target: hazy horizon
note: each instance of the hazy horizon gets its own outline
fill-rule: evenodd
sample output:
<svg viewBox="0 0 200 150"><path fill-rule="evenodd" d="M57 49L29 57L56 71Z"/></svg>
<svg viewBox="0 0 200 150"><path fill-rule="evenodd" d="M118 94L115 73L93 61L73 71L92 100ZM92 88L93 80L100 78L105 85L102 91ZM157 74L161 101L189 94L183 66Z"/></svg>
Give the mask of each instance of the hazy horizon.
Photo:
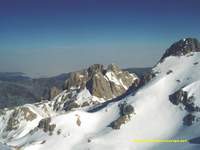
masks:
<svg viewBox="0 0 200 150"><path fill-rule="evenodd" d="M192 37L200 39L200 34L199 30L200 22L199 18L200 14L199 6L200 2L195 0L188 1L184 0L170 0L166 1L158 0L121 0L59 0L55 1L51 0L20 0L16 1L8 0L1 0L0 5L0 72L23 72L31 76L52 76L85 68L93 64L98 63L107 65L108 64L114 63L123 68L138 67L149 67L154 65L160 58L166 49L173 43L181 38Z"/></svg>

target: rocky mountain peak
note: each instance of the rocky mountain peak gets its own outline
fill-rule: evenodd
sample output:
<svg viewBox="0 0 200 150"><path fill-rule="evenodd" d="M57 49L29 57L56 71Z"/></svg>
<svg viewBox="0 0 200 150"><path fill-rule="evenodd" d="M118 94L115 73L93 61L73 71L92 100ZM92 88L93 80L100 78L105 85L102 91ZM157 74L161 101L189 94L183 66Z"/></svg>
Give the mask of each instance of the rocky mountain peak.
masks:
<svg viewBox="0 0 200 150"><path fill-rule="evenodd" d="M184 38L186 39L182 39L176 42L169 47L164 54L161 59L161 61L165 59L166 57L171 56L181 56L187 54L191 52L196 52L200 51L200 45L199 41L195 38Z"/></svg>
<svg viewBox="0 0 200 150"><path fill-rule="evenodd" d="M84 87L86 79L87 79L87 71L86 73L83 69L83 71L79 71L71 73L69 79L66 80L64 85L64 89L70 90L71 89L81 88Z"/></svg>
<svg viewBox="0 0 200 150"><path fill-rule="evenodd" d="M108 64L107 71L111 71L115 73L120 73L122 71L118 66L114 64L110 64L109 66Z"/></svg>
<svg viewBox="0 0 200 150"><path fill-rule="evenodd" d="M103 73L104 71L104 66L101 64L94 64L92 65L87 69L88 75L89 76L91 77L92 75L98 72L99 72Z"/></svg>
<svg viewBox="0 0 200 150"><path fill-rule="evenodd" d="M126 71L122 71L117 65L113 64L107 65L109 66L105 69L103 65L99 64L96 64L92 65L87 69L80 71L72 73L71 73L70 77L65 83L65 89L69 90L78 88L79 90L86 88L90 91L91 95L101 98L106 99L110 99L118 96L122 94L134 83L136 79L140 79L134 74L131 74Z"/></svg>

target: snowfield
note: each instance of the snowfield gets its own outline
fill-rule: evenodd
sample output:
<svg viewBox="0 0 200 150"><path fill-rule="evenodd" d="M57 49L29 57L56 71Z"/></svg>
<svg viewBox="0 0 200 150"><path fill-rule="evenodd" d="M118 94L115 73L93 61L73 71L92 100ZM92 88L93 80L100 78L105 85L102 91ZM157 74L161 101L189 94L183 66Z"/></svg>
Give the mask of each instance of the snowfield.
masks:
<svg viewBox="0 0 200 150"><path fill-rule="evenodd" d="M196 150L200 149L200 145L198 145L187 143L135 143L130 140L136 139L149 140L186 139L188 140L196 137L200 137L200 122L196 122L190 126L183 125L183 118L189 113L180 105L174 105L169 101L169 96L182 88L183 90L188 92L188 96L194 96L196 106L200 106L200 63L200 52L194 52L187 55L178 57L172 56L168 57L162 62L157 64L153 69L153 72L157 75L151 81L140 89L138 91L135 95L130 95L123 99L117 102L114 102L95 112L90 113L85 109L81 110L79 109L67 112L58 112L56 113L49 109L48 112L52 115L47 115L45 116L41 110L30 105L26 105L37 114L37 119L33 120L26 124L21 123L21 128L14 132L16 134L9 133L6 139L1 138L2 143L6 144L13 149L18 148L21 150L111 150L165 150L171 149L182 150ZM123 124L119 130L112 129L109 124L121 116L120 115L118 104L125 101L134 107L135 113L131 114L130 120ZM45 132L41 129L37 129L38 122L43 118L51 116L51 120L50 124L55 125L55 127L52 134ZM105 101L91 96L87 89L85 89L78 95L78 102L81 103L89 99ZM122 84L114 78L108 72L107 77L114 82L118 84ZM0 123L1 129L1 134L3 134L4 124ZM195 112L195 116L199 119L200 115L199 112ZM8 150L5 146L0 147L1 150ZM5 115L9 115L10 111Z"/></svg>

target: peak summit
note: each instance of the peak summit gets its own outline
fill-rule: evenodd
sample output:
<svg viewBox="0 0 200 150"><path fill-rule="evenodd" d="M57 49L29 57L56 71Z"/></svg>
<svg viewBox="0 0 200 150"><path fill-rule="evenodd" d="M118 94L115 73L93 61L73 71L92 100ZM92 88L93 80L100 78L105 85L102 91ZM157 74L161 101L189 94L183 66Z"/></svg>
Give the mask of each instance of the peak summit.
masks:
<svg viewBox="0 0 200 150"><path fill-rule="evenodd" d="M199 41L195 38L184 38L186 39L182 39L176 42L169 47L164 54L161 59L161 61L165 59L166 57L171 56L181 56L191 52L196 52L200 51L200 45Z"/></svg>
<svg viewBox="0 0 200 150"><path fill-rule="evenodd" d="M103 65L99 64L96 64L92 65L87 69L81 71L75 72L71 74L69 79L65 81L65 89L69 90L72 89L78 89L83 90L81 89L87 88L90 92L91 94L100 98L109 99L116 97L120 95L126 91L135 81L135 80L139 78L134 74L131 74L126 71L122 71L117 65L113 64L107 65L109 66L105 69Z"/></svg>
<svg viewBox="0 0 200 150"><path fill-rule="evenodd" d="M115 64L111 64L109 65L108 65L107 69L108 71L112 71L116 73L119 72L123 71Z"/></svg>
<svg viewBox="0 0 200 150"><path fill-rule="evenodd" d="M94 74L98 72L104 72L104 66L101 64L94 64L90 66L87 70L87 71L89 75L89 76Z"/></svg>

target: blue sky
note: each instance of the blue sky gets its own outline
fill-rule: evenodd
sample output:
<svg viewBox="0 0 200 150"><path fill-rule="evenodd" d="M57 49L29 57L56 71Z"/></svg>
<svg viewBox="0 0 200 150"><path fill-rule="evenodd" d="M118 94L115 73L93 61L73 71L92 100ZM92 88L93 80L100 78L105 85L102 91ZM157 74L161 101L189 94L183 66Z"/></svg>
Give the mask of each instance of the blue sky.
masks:
<svg viewBox="0 0 200 150"><path fill-rule="evenodd" d="M200 1L196 0L105 0L0 0L0 71L19 71L27 73L34 76L43 75L55 75L64 72L72 71L87 67L91 64L96 63L100 63L104 64L115 63L124 68L131 67L144 67L154 65L158 60L166 49L174 42L185 37L195 37L200 39L200 34L199 30L200 24Z"/></svg>

